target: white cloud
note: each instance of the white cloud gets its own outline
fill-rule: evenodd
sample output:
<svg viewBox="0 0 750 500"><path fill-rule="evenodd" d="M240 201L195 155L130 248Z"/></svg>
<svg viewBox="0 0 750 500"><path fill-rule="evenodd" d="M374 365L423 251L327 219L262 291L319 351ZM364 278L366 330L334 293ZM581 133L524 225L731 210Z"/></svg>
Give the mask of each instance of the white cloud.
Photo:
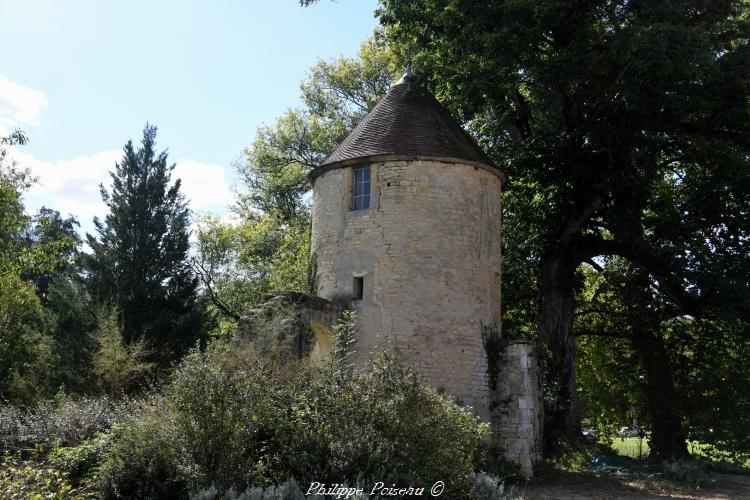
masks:
<svg viewBox="0 0 750 500"><path fill-rule="evenodd" d="M4 135L11 130L17 127L37 124L43 110L47 105L47 98L43 92L35 90L12 81L3 75L0 75L0 134Z"/></svg>
<svg viewBox="0 0 750 500"><path fill-rule="evenodd" d="M44 206L57 210L65 216L73 215L78 218L84 232L93 230L92 217L104 218L108 209L101 199L99 184L109 188L111 181L110 172L123 155L122 150L110 150L54 162L40 160L15 148L11 148L13 158L21 168L28 168L37 181L32 187L25 198L28 211L33 212ZM211 211L224 214L232 196L225 174L225 168L220 165L204 163L188 159L179 159L171 178L182 180L182 191L194 212ZM0 74L0 136L15 128L36 125L47 103L45 93L21 85Z"/></svg>
<svg viewBox="0 0 750 500"><path fill-rule="evenodd" d="M219 165L203 163L187 159L182 159L177 161L172 177L174 179L178 178L182 179L182 191L188 200L191 208L196 211L209 209L224 208L232 201L232 194L225 177L225 168Z"/></svg>
<svg viewBox="0 0 750 500"><path fill-rule="evenodd" d="M101 199L99 185L102 184L109 189L111 182L110 172L122 157L122 151L111 150L89 155L79 156L69 160L59 160L53 163L40 160L16 150L13 155L19 166L28 168L37 181L26 197L27 206L30 211L35 211L43 205L59 211L64 215L72 214L78 218L84 231L91 231L93 216L103 218L108 211ZM181 190L188 200L190 208L195 211L206 210L224 211L231 199L231 193L225 178L225 169L219 165L203 163L187 159L178 161L172 176L173 180L177 178L183 179Z"/></svg>
<svg viewBox="0 0 750 500"><path fill-rule="evenodd" d="M59 160L54 163L39 160L27 154L17 151L13 155L19 166L28 168L37 181L30 190L26 198L29 210L35 210L43 205L58 210L62 215L74 214L87 230L94 216L102 218L107 211L99 193L99 184L110 185L109 171L113 169L115 164L122 156L122 151L110 150L90 155L79 156L69 160Z"/></svg>

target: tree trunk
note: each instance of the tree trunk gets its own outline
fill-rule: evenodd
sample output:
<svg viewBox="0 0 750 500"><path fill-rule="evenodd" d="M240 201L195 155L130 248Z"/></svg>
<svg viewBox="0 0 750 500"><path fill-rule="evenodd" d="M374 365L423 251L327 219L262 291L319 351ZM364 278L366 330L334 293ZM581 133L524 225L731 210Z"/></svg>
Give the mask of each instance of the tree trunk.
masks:
<svg viewBox="0 0 750 500"><path fill-rule="evenodd" d="M539 304L538 333L539 340L547 348L545 363L545 424L544 433L545 447L548 448L560 439L571 442L581 439L580 407L576 389L574 361L574 338L572 328L575 267L567 263L559 256L553 255L542 258L539 286L540 299Z"/></svg>
<svg viewBox="0 0 750 500"><path fill-rule="evenodd" d="M678 410L677 400L669 361L665 347L661 338L651 331L640 331L634 341L634 346L639 355L646 372L647 384L647 407L651 420L650 460L657 463L689 456L686 440Z"/></svg>

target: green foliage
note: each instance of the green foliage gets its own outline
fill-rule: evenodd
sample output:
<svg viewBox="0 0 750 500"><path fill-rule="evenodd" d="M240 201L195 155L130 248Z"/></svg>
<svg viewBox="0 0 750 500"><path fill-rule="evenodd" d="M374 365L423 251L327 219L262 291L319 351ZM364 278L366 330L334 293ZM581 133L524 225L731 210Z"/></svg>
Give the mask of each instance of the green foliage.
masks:
<svg viewBox="0 0 750 500"><path fill-rule="evenodd" d="M7 160L7 147L25 143L25 137L19 131L18 135L0 138L0 397L17 397L19 377L23 377L22 371L25 362L31 358L29 337L35 335L31 323L38 313L39 304L32 287L22 279L21 272L28 266L20 239L22 233L31 221L25 214L21 198L22 194L31 184L28 173L17 169L15 165Z"/></svg>
<svg viewBox="0 0 750 500"><path fill-rule="evenodd" d="M223 315L236 321L247 310L272 294L282 291L307 291L309 287L308 279L310 262L309 253L310 227L309 216L303 213L293 220L283 220L268 213L243 219L239 224L223 223L215 217L204 217L199 221L198 230L197 255L193 260L193 266L203 285L204 290L215 309Z"/></svg>
<svg viewBox="0 0 750 500"><path fill-rule="evenodd" d="M710 464L712 470L714 470L731 473L746 474L750 471L750 452L740 449L739 450L730 446L724 446L720 449L713 445L692 441L688 443L691 455L694 457Z"/></svg>
<svg viewBox="0 0 750 500"><path fill-rule="evenodd" d="M46 464L33 461L24 461L7 455L0 458L0 495L3 499L12 500L41 499L60 500L72 498L78 498L72 486L66 478L64 473L53 468Z"/></svg>
<svg viewBox="0 0 750 500"><path fill-rule="evenodd" d="M73 217L64 219L59 212L43 206L33 218L24 235L24 245L31 251L44 256L45 265L32 268L24 271L24 278L34 284L41 301L44 305L48 305L48 295L51 282L55 277L75 278L77 269L75 260L79 253L80 239L76 231L79 225L78 221Z"/></svg>
<svg viewBox="0 0 750 500"><path fill-rule="evenodd" d="M485 430L468 411L432 389L415 374L399 365L393 356L379 357L367 371L353 372L350 378L339 377L338 371L329 365L301 370L295 378L278 377L262 367L262 363L246 351L238 358L237 349L215 346L204 353L191 352L180 365L158 408L113 432L113 446L100 470L100 482L106 492L151 491L158 479L183 488L214 484L219 492L280 484L292 477L304 484L311 481L356 483L370 480L429 485L440 479L454 492L469 491L473 466L473 452Z"/></svg>
<svg viewBox="0 0 750 500"><path fill-rule="evenodd" d="M444 480L453 493L466 491L468 476L473 466L473 453L484 430L467 409L456 406L448 397L440 395L417 375L399 364L393 355L377 355L367 370L354 372L351 379L336 377L324 370L305 374L296 386L299 394L292 402L293 428L285 433L284 456L294 477L301 481L341 482L344 478L351 482L358 480L418 484Z"/></svg>
<svg viewBox="0 0 750 500"><path fill-rule="evenodd" d="M700 442L714 450L718 461L743 465L750 450L747 437L750 433L747 404L750 390L747 324L738 320L711 314L698 319L684 316L654 295L653 289L638 287L633 279L637 274L620 260L606 260L598 273L591 269L583 269L584 285L579 297L581 311L576 320L578 357L577 370L584 418L597 428L599 440L613 436L617 428L624 425L630 426L635 417L641 426L651 430L652 450L658 427L655 420L665 408L671 408L679 418L678 425L684 429L682 438ZM665 353L666 371L654 373L644 361L644 348L649 337L657 339ZM671 384L668 394L661 396L649 392L649 385Z"/></svg>
<svg viewBox="0 0 750 500"><path fill-rule="evenodd" d="M377 29L370 38L362 44L356 57L340 57L329 62L318 60L310 70L308 78L301 83L302 99L307 109L312 116L320 117L330 124L341 124L347 131L353 129L358 123L377 103L397 78L402 75L406 67L404 54L397 51L397 47L391 47L381 31ZM339 140L333 146L338 146Z"/></svg>
<svg viewBox="0 0 750 500"><path fill-rule="evenodd" d="M676 389L679 395L688 438L711 446L701 454L708 455L709 449L715 451L713 459L742 466L750 457L750 379L750 340L746 324L720 317L666 322L663 326L665 338L671 353Z"/></svg>
<svg viewBox="0 0 750 500"><path fill-rule="evenodd" d="M278 120L275 126L260 128L251 148L245 150L245 162L239 165L240 173L248 191L240 197L240 207L246 211L258 210L276 215L285 220L293 219L309 210L303 202L303 194L310 189L306 174L321 162L346 134L347 130L337 123L329 124L321 118L299 110L290 110Z"/></svg>
<svg viewBox="0 0 750 500"><path fill-rule="evenodd" d="M62 358L59 348L67 346L60 340L56 314L44 307L50 305L49 296L51 283L58 274L70 270L78 242L74 229L74 219L63 220L58 213L44 208L33 218L25 213L22 199L23 193L34 183L27 171L19 168L9 158L7 148L24 144L27 140L22 133L16 132L10 136L0 138L0 398L29 403L34 397L49 396L61 380L59 374L67 371L70 366ZM85 361L85 350L82 357Z"/></svg>
<svg viewBox="0 0 750 500"><path fill-rule="evenodd" d="M620 256L650 273L657 303L666 301L682 315L712 317L720 313L750 320L748 302L750 174L748 163L750 87L747 2L737 0L706 4L689 0L568 2L528 0L508 2L476 2L445 0L382 0L379 17L395 44L414 48L415 83L431 89L461 119L511 180L504 192L504 298L507 306L503 326L526 333L536 330L550 351L548 390L554 390L557 409L546 408L556 425L577 432L571 319L579 265L599 256Z"/></svg>
<svg viewBox="0 0 750 500"><path fill-rule="evenodd" d="M50 449L56 446L75 446L101 432L107 431L114 423L129 421L136 412L139 404L127 399L113 401L106 397L89 398L73 397L60 393L53 400L39 401L25 408L6 405L0 406L0 450L9 450Z"/></svg>
<svg viewBox="0 0 750 500"><path fill-rule="evenodd" d="M156 128L146 124L140 148L136 149L131 141L125 144L123 160L116 164L112 177L111 192L101 187L102 198L110 211L103 220L94 219L98 237L87 235L87 241L93 252L87 260L89 291L97 303L113 303L121 312L122 330L126 343L143 338L159 362L165 365L195 343L202 333L202 313L196 301L197 281L191 271L188 260L189 210L180 189L181 185L179 178L172 183L171 174L175 165L168 165L166 152L156 153Z"/></svg>
<svg viewBox="0 0 750 500"><path fill-rule="evenodd" d="M45 314L49 319L48 333L54 340L54 351L58 358L50 383L52 390L64 388L67 392L89 394L97 388L92 371L94 354L98 346L94 333L97 320L95 307L77 273L78 265L75 270L63 271L52 276L48 283L43 301Z"/></svg>
<svg viewBox="0 0 750 500"><path fill-rule="evenodd" d="M213 349L206 353L193 352L188 355L175 373L174 380L168 391L170 402L175 411L174 423L183 440L187 456L197 465L205 484L215 483L225 488L232 486L241 488L264 478L266 463L274 452L273 436L281 418L277 390L267 374L259 369L260 362L226 369L223 349Z"/></svg>
<svg viewBox="0 0 750 500"><path fill-rule="evenodd" d="M189 459L179 447L179 440L169 419L170 414L161 412L159 407L146 410L138 419L126 425L112 427L112 443L106 453L106 458L99 468L97 481L101 496L108 499L121 498L157 498L172 499L185 498L191 487L193 473Z"/></svg>
<svg viewBox="0 0 750 500"><path fill-rule="evenodd" d="M630 426L634 417L644 420L643 410L637 415L633 415L633 408L644 408L645 394L643 387L643 370L637 355L626 335L629 330L623 321L628 315L613 283L618 283L618 278L600 273L585 265L580 271L585 283L579 295L579 311L574 323L579 334L587 333L618 332L622 337L591 335L579 335L576 340L577 357L576 366L583 417L587 425L596 428L598 440L607 442L623 426Z"/></svg>
<svg viewBox="0 0 750 500"><path fill-rule="evenodd" d="M94 358L94 370L110 396L114 399L122 395L123 391L135 380L145 374L152 368L152 364L144 361L146 354L143 339L133 340L129 345L125 345L118 323L119 315L117 309L102 307L98 313L98 326L95 334L99 347Z"/></svg>
<svg viewBox="0 0 750 500"><path fill-rule="evenodd" d="M632 408L643 405L643 392L638 378L641 374L636 356L627 340L596 337L581 337L575 342L578 355L576 367L583 416L585 424L596 429L597 440L605 442L615 435L620 427L632 425Z"/></svg>
<svg viewBox="0 0 750 500"><path fill-rule="evenodd" d="M111 432L98 434L74 447L55 447L50 454L50 463L57 470L65 473L72 486L77 488L85 481L89 487L93 487L96 480L97 468L103 461L111 442Z"/></svg>
<svg viewBox="0 0 750 500"><path fill-rule="evenodd" d="M236 321L250 305L259 302L268 285L264 274L249 266L242 265L239 260L241 247L239 233L234 224L222 222L217 216L203 216L197 222L196 256L192 262L192 267L202 283L205 295L209 298L213 306L224 316ZM232 321L231 328L236 325Z"/></svg>

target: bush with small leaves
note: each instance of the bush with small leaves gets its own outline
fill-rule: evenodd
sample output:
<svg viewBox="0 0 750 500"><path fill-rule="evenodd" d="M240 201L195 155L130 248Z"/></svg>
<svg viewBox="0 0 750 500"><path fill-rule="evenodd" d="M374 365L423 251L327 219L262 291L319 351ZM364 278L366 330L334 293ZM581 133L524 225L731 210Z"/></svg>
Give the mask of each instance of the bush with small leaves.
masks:
<svg viewBox="0 0 750 500"><path fill-rule="evenodd" d="M490 475L482 472L473 475L472 496L477 500L498 500L502 499L509 500L522 498L521 493L513 486L507 487L503 480L495 476Z"/></svg>
<svg viewBox="0 0 750 500"><path fill-rule="evenodd" d="M284 395L278 392L277 385L255 359L244 365L237 364L225 348L217 347L205 353L194 351L187 356L176 370L172 382L166 391L174 416L175 430L183 441L186 453L197 466L204 481L209 484L215 483L224 490L231 487L242 488L252 484L273 482L277 477L274 463L275 438L280 419L284 418Z"/></svg>
<svg viewBox="0 0 750 500"><path fill-rule="evenodd" d="M113 401L107 397L87 398L73 398L64 394L59 394L52 400L39 402L23 410L12 406L0 406L0 449L11 450L32 449L38 445L50 450L54 445L75 446L99 432L107 431L114 423L128 421L137 412L138 402L127 399Z"/></svg>
<svg viewBox="0 0 750 500"><path fill-rule="evenodd" d="M65 477L65 473L57 470L42 461L28 460L22 460L16 457L7 456L0 456L0 498L7 500L46 499L59 500L73 498L78 498L74 491L73 487Z"/></svg>
<svg viewBox="0 0 750 500"><path fill-rule="evenodd" d="M125 424L112 427L112 443L106 452L104 461L98 471L98 486L100 496L107 499L126 498L149 498L170 499L185 498L190 490L196 487L199 482L198 472L181 445L182 441L175 431L175 427L168 408L157 401L137 419Z"/></svg>
<svg viewBox="0 0 750 500"><path fill-rule="evenodd" d="M453 495L470 489L470 476L473 470L473 454L487 428L478 423L469 410L458 405L449 397L438 393L417 374L401 365L394 355L382 353L376 356L367 369L354 372L351 377L341 377L339 370L309 369L296 384L291 405L291 427L283 436L280 458L286 470L303 483L314 481L326 482L371 483L382 481L388 484L430 485L439 480L444 481Z"/></svg>
<svg viewBox="0 0 750 500"><path fill-rule="evenodd" d="M262 489L281 484L290 477L306 485L313 482L373 485L378 482L419 487L443 480L449 497L456 498L471 492L474 452L486 430L468 410L429 386L419 375L401 365L394 355L379 354L366 369L343 373L334 362L301 368L295 377L275 376L246 349L242 364L228 347L216 346L203 353L195 351L188 355L175 371L158 408L113 431L112 445L98 474L106 497L115 498L127 491L131 496L162 496L172 492L196 491L198 486L214 485L217 496L232 491L244 491L238 498L248 498Z"/></svg>
<svg viewBox="0 0 750 500"><path fill-rule="evenodd" d="M100 433L93 437L83 442L79 445L75 447L55 447L50 454L50 462L55 469L62 471L66 473L73 486L78 487L83 481L92 482L95 478L95 471L104 459L111 443L112 433Z"/></svg>

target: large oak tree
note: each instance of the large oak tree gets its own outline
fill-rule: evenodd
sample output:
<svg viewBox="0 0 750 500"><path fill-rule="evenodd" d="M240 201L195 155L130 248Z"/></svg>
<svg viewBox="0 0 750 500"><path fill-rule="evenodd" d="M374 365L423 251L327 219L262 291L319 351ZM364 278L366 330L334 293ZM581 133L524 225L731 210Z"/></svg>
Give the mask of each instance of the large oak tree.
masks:
<svg viewBox="0 0 750 500"><path fill-rule="evenodd" d="M748 7L741 1L664 0L512 1L416 0L383 0L380 18L398 43L413 46L418 78L465 119L509 176L505 236L517 244L506 248L505 262L523 262L534 266L536 297L531 301L537 306L536 332L549 351L546 386L550 393L547 408L547 434L575 439L580 433L580 413L575 382L573 319L578 266L599 256L619 255L646 271L661 294L684 314L698 316L718 306L747 320L750 308L743 291L747 286L747 243L748 177L750 52L748 48ZM678 188L679 196L671 197L666 185Z"/></svg>

